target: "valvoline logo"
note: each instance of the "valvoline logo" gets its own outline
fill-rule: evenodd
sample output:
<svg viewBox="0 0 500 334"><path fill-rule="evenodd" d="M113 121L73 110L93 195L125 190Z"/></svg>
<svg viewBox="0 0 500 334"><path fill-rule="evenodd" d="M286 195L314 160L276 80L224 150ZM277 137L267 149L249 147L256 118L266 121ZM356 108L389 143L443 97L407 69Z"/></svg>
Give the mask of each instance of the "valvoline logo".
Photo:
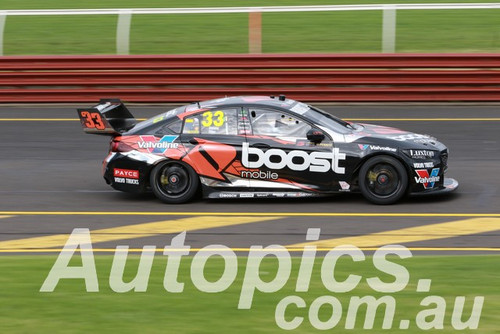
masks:
<svg viewBox="0 0 500 334"><path fill-rule="evenodd" d="M415 182L418 183L423 184L424 189L431 189L434 187L435 183L440 181L440 176L438 176L439 174L440 168L433 168L430 174L429 173L427 169L419 169L414 171L417 173L418 177L415 177Z"/></svg>
<svg viewBox="0 0 500 334"><path fill-rule="evenodd" d="M176 135L165 135L158 141L156 136L150 135L140 136L142 141L138 142L138 147L141 149L147 149L149 153L158 154L163 154L167 149L172 148L177 148L179 144L173 142L179 137Z"/></svg>

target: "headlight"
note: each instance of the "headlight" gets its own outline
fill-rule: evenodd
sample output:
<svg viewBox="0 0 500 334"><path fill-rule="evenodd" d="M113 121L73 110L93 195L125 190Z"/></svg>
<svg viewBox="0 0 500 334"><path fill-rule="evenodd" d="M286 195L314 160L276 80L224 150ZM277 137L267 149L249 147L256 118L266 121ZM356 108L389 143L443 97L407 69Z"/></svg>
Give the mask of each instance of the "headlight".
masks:
<svg viewBox="0 0 500 334"><path fill-rule="evenodd" d="M413 159L433 159L438 155L438 151L431 150L413 149L409 149L407 150L403 150L403 153L409 157Z"/></svg>

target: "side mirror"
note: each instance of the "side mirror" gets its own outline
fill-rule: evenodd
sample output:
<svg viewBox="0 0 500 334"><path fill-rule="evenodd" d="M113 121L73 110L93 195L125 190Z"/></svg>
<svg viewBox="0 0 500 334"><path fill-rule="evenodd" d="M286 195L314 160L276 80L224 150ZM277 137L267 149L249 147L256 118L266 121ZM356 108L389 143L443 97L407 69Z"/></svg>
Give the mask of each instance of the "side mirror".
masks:
<svg viewBox="0 0 500 334"><path fill-rule="evenodd" d="M307 133L307 139L311 142L315 143L319 143L324 140L325 136L324 133L320 130L316 129L312 128L314 129L310 129Z"/></svg>

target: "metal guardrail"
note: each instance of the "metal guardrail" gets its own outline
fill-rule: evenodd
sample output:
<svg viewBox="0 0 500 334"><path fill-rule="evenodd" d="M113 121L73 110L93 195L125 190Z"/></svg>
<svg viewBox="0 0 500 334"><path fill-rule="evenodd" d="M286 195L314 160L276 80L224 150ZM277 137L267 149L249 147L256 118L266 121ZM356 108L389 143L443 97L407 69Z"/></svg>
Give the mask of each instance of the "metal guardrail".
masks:
<svg viewBox="0 0 500 334"><path fill-rule="evenodd" d="M223 7L201 8L129 8L125 9L121 8L107 9L57 9L35 10L4 10L3 13L14 16L15 15L33 15L37 16L44 15L108 15L119 14L125 11L131 12L133 14L176 14L225 13L274 12L300 12L323 11L343 11L366 10L382 10L389 7L399 10L451 9L496 9L500 8L500 3L424 3L422 4L373 4L351 5L325 5L303 6L272 6L250 7Z"/></svg>
<svg viewBox="0 0 500 334"><path fill-rule="evenodd" d="M0 71L5 70L119 70L188 69L199 69L313 69L386 68L500 68L500 54L493 54L262 54L258 55L236 54L212 55L135 55L131 56L101 55L79 56L8 56L0 57Z"/></svg>
<svg viewBox="0 0 500 334"><path fill-rule="evenodd" d="M356 11L370 11L374 10L383 11L382 36L382 53L395 53L396 29L396 10L428 10L461 9L469 10L476 9L500 9L500 3L426 3L422 4L375 4L353 5L329 5L307 6L273 6L251 7L225 7L203 8L125 8L103 9L58 9L36 10L0 10L0 55L3 55L3 33L7 16L36 16L59 15L118 15L116 44L117 54L129 54L131 15L170 14L210 14L233 13L249 13L249 52L254 53L261 53L261 13L292 12Z"/></svg>
<svg viewBox="0 0 500 334"><path fill-rule="evenodd" d="M117 98L131 102L187 102L221 97L227 95L273 95L286 94L295 99L307 101L355 101L359 102L390 101L406 102L415 101L500 101L500 54L339 54L237 55L94 56L44 56L0 57L0 102L22 102L27 103L56 102L94 102L104 97Z"/></svg>

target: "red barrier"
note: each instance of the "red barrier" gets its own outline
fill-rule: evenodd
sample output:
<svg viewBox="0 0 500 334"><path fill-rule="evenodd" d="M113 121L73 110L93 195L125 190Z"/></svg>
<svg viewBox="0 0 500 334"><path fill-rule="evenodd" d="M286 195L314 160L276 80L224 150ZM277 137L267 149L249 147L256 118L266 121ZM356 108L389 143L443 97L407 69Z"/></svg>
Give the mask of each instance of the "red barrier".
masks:
<svg viewBox="0 0 500 334"><path fill-rule="evenodd" d="M274 91L267 88L221 88L187 89L171 88L173 89L150 89L146 90L130 89L73 89L69 94L68 90L56 89L34 90L5 90L4 94L9 95L9 101L28 102L84 102L95 103L101 98L119 98L125 101L142 102L185 102L192 101L194 96L198 100L215 99L223 96L244 95L268 95ZM303 101L321 101L378 102L397 101L401 102L416 101L466 101L470 102L481 101L499 101L500 87L488 88L438 88L430 90L426 88L398 88L390 90L383 88L350 88L308 89L293 87L295 88L281 88L279 92L295 99Z"/></svg>
<svg viewBox="0 0 500 334"><path fill-rule="evenodd" d="M262 94L267 95L288 94L291 98L310 101L500 101L500 54L318 54L266 55L164 55L142 56L42 56L0 57L0 102L94 102L103 97L115 97L134 102L186 102L230 95Z"/></svg>
<svg viewBox="0 0 500 334"><path fill-rule="evenodd" d="M146 85L151 86L174 85L194 85L198 86L213 85L225 85L229 86L240 85L249 86L264 85L312 85L317 86L348 85L500 85L500 75L493 71L472 71L468 70L428 71L401 70L393 71L327 71L234 71L212 71L163 71L77 72L0 72L0 86L6 86L19 87L32 85L55 86L78 86L82 87L97 86L131 86Z"/></svg>

